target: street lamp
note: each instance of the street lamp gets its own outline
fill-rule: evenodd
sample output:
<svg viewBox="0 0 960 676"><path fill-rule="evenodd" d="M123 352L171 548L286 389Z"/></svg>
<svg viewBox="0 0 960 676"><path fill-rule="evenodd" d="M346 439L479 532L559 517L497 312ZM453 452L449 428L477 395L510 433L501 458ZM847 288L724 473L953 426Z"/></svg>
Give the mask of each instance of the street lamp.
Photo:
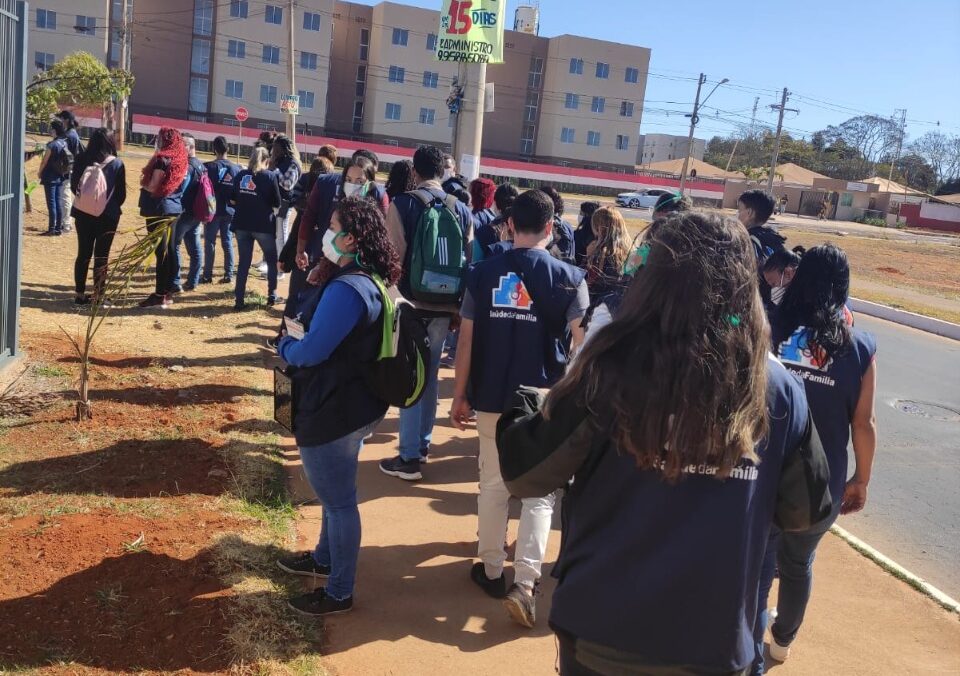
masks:
<svg viewBox="0 0 960 676"><path fill-rule="evenodd" d="M680 181L680 194L682 195L684 191L691 152L695 127L699 120L699 110L716 90L720 86L728 82L728 78L723 79L717 83L704 99L702 103L700 99L701 86L706 82L706 78L705 74L701 73L698 82L698 87L692 114L685 115L691 118L690 128L688 138L687 152L684 161L681 172Z"/></svg>

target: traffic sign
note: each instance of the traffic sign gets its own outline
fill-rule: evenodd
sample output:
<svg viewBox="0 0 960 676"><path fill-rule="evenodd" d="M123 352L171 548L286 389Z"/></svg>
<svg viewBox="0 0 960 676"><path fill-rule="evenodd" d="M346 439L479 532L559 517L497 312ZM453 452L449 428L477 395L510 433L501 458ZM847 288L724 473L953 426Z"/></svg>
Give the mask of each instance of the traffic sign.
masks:
<svg viewBox="0 0 960 676"><path fill-rule="evenodd" d="M235 116L238 122L243 122L247 120L249 116L248 110L244 107L240 106L235 111Z"/></svg>

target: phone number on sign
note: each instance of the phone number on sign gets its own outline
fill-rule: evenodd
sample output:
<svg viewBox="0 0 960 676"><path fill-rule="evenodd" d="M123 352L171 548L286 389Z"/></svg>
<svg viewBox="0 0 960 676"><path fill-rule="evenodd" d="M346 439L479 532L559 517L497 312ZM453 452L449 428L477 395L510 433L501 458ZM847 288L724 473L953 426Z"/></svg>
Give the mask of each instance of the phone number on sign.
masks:
<svg viewBox="0 0 960 676"><path fill-rule="evenodd" d="M437 57L438 61L445 62L483 63L489 63L490 55L484 54L472 54L456 51L437 51Z"/></svg>

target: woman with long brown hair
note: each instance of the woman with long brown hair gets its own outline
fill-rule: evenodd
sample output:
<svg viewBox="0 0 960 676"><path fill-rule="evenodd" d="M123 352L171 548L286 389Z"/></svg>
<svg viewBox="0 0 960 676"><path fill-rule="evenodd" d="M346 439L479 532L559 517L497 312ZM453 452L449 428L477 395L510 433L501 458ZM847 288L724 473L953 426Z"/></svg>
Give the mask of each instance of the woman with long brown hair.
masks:
<svg viewBox="0 0 960 676"><path fill-rule="evenodd" d="M518 497L542 496L568 483L561 554L552 574L558 578L550 620L560 639L560 674L631 673L651 668L683 668L685 673L739 673L751 665L760 566L772 522L791 529L806 527L829 514L826 461L813 433L802 386L768 355L770 336L757 287L755 257L746 232L736 221L693 211L653 222L639 243L642 265L636 272L615 320L597 333L566 377L549 394L543 414L537 410L542 394L522 389L515 409L500 421L498 439L501 467L508 488Z"/></svg>
<svg viewBox="0 0 960 676"><path fill-rule="evenodd" d="M156 307L167 308L172 304L171 289L174 261L174 235L173 228L177 219L183 212L182 198L187 186L187 173L189 158L181 133L177 129L165 127L159 129L156 141L156 151L142 171L139 205L141 216L145 217L148 231L153 232L159 228L170 227L170 233L158 245L156 252L156 273L155 292L140 304L141 307Z"/></svg>
<svg viewBox="0 0 960 676"><path fill-rule="evenodd" d="M603 207L596 210L592 216L590 225L594 234L594 239L587 247L585 265L592 304L615 290L621 283L623 270L630 252L630 236L624 219L619 210L609 207Z"/></svg>

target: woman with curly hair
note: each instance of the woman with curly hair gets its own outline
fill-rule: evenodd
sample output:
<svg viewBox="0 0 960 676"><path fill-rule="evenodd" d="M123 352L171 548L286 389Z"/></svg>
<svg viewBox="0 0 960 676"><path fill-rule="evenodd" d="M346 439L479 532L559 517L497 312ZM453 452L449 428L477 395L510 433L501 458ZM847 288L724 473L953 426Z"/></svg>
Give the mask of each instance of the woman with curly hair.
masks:
<svg viewBox="0 0 960 676"><path fill-rule="evenodd" d="M287 334L278 345L278 353L292 368L292 379L299 394L293 428L306 477L324 507L319 541L315 549L278 560L279 567L292 574L328 580L326 586L289 600L291 608L300 613L317 617L351 610L361 531L357 497L358 456L364 440L378 426L388 407L367 387L363 375L363 364L373 361L379 353L383 332L384 300L374 278L388 288L399 280L401 269L399 257L387 234L382 211L374 201L354 196L339 201L323 238L323 257L337 267L310 303L305 303L299 315L304 331L301 339Z"/></svg>
<svg viewBox="0 0 960 676"><path fill-rule="evenodd" d="M142 171L139 205L141 216L145 217L148 231L153 232L162 227L170 227L170 235L161 240L156 251L156 280L154 293L141 303L140 307L156 307L167 308L172 304L171 287L174 265L174 245L173 226L183 211L182 198L188 186L187 175L189 159L183 137L177 129L164 127L159 130L156 142L157 150Z"/></svg>
<svg viewBox="0 0 960 676"><path fill-rule="evenodd" d="M416 182L413 175L413 164L411 160L401 160L392 164L385 187L386 192L391 202L397 196L416 189Z"/></svg>

